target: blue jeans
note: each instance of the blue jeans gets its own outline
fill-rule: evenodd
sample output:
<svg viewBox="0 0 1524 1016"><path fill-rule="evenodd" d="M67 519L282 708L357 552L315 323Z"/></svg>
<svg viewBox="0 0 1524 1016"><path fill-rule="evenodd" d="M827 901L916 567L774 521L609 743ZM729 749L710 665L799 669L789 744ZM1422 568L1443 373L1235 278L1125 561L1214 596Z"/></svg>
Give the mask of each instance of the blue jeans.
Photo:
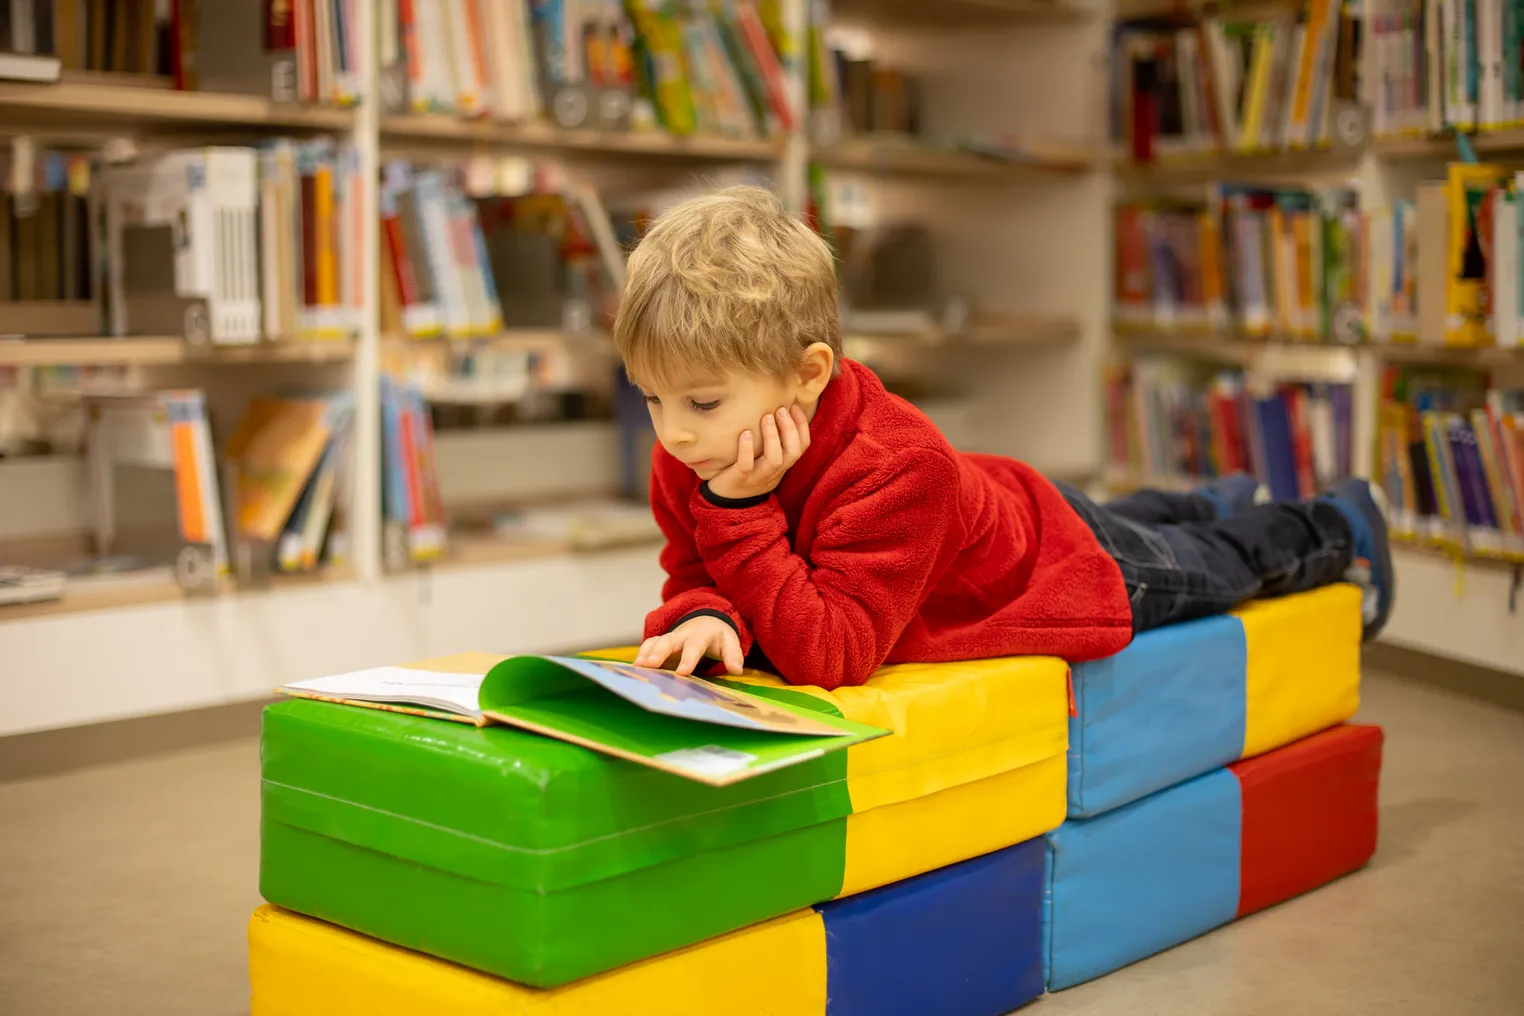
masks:
<svg viewBox="0 0 1524 1016"><path fill-rule="evenodd" d="M1351 563L1353 539L1348 525L1339 509L1320 499L1257 506L1229 518L1218 518L1211 502L1198 494L1142 490L1099 505L1067 484L1055 484L1119 565L1129 594L1135 633L1176 622L1224 612L1252 599L1300 592L1339 581Z"/></svg>

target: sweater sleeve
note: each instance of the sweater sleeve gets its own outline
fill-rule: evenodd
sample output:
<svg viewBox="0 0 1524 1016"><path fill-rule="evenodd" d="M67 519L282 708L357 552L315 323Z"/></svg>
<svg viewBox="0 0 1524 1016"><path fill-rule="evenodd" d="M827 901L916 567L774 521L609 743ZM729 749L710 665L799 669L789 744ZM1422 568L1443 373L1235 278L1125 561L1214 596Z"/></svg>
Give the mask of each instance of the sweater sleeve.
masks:
<svg viewBox="0 0 1524 1016"><path fill-rule="evenodd" d="M665 634L692 616L700 615L717 616L727 621L736 630L743 654L749 652L753 643L752 634L739 610L718 588L701 558L691 530L691 522L677 505L677 492L663 478L660 468L652 472L651 501L654 516L666 539L659 561L667 574L662 587L662 604L646 616L643 638Z"/></svg>
<svg viewBox="0 0 1524 1016"><path fill-rule="evenodd" d="M832 688L863 683L882 664L920 608L947 542L942 536L956 521L958 468L941 450L914 448L895 455L884 465L844 488L821 519L806 561L792 550L785 515L775 498L744 508L714 506L697 493L692 500L695 544L720 590L738 607L770 661L790 683Z"/></svg>

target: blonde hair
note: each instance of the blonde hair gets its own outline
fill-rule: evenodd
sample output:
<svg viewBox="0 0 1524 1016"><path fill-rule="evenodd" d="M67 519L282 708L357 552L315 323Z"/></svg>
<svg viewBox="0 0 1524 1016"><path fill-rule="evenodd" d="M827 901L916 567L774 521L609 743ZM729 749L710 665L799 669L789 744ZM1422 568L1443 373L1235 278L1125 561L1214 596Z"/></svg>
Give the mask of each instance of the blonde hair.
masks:
<svg viewBox="0 0 1524 1016"><path fill-rule="evenodd" d="M799 364L803 351L817 341L827 344L840 361L841 337L833 257L824 240L799 218L787 213L774 193L758 187L734 186L676 204L656 220L629 258L626 283L614 325L614 339L630 376L648 384L718 376L739 369L781 377Z"/></svg>

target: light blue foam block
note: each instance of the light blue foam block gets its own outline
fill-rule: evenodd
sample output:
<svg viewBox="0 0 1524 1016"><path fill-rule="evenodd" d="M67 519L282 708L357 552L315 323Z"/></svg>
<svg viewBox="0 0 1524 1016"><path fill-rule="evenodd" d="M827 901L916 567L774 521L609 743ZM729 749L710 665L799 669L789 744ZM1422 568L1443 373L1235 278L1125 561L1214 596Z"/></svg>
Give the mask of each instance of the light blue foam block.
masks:
<svg viewBox="0 0 1524 1016"><path fill-rule="evenodd" d="M1072 667L1076 714L1069 719L1068 814L1072 817L1092 817L1237 760L1243 751L1246 717L1246 642L1242 621L1226 614L1142 633L1119 654Z"/></svg>
<svg viewBox="0 0 1524 1016"><path fill-rule="evenodd" d="M1240 783L1230 771L1217 770L1091 819L1070 819L1047 837L1043 923L1043 952L1047 988L1054 991L1082 983L1234 920L1239 905L1241 817Z"/></svg>

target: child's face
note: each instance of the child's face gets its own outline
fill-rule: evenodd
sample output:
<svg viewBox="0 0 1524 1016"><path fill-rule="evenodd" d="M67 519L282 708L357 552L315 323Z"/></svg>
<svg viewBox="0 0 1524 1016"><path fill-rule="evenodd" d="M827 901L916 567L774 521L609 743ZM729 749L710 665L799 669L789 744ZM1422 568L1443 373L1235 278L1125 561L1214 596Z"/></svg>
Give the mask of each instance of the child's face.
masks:
<svg viewBox="0 0 1524 1016"><path fill-rule="evenodd" d="M701 480L709 480L737 461L740 436L750 429L757 447L761 447L760 422L765 415L800 404L810 416L814 408L813 387L798 380L748 372L732 372L720 377L690 379L657 386L636 382L646 399L657 437L667 451L694 471Z"/></svg>

